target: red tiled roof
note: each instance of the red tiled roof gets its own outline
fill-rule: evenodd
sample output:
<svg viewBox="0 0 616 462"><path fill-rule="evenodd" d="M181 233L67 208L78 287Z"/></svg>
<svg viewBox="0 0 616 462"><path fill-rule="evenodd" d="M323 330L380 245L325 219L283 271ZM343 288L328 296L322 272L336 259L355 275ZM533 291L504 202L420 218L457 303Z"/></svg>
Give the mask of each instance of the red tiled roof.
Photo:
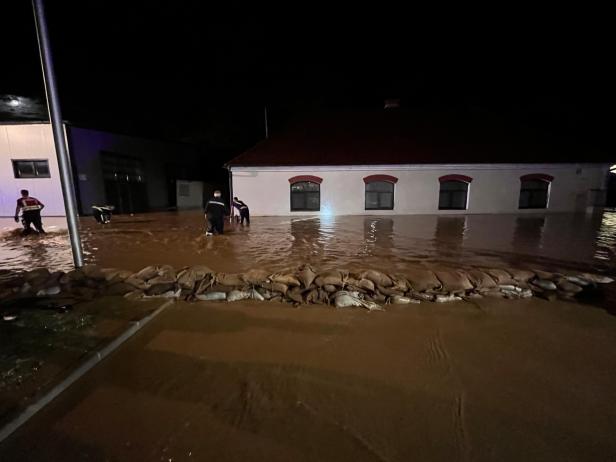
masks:
<svg viewBox="0 0 616 462"><path fill-rule="evenodd" d="M583 162L610 162L609 158L604 154L593 155L583 149L575 149L568 143L563 142L558 144L516 133L488 123L478 124L463 120L447 123L410 116L399 110L385 110L381 112L340 114L307 122L263 141L231 160L227 165L232 166L294 166L327 165L381 165L457 163L542 163Z"/></svg>

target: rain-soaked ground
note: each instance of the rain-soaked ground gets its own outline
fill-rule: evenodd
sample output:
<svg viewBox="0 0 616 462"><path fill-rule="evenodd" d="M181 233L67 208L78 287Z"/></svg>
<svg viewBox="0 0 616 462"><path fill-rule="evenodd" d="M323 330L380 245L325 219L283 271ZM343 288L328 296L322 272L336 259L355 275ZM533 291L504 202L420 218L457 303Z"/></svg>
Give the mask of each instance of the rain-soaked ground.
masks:
<svg viewBox="0 0 616 462"><path fill-rule="evenodd" d="M425 215L384 217L375 216L297 217L253 217L251 227L229 226L224 236L204 237L204 218L200 212L156 213L133 216L114 216L110 225L99 225L90 217L81 218L82 237L86 261L106 267L137 269L150 264L169 264L178 267L194 264L205 264L217 271L233 272L258 267L275 270L307 261L319 268L368 266L385 270L402 269L408 263L469 265L538 264L545 266L591 268L598 271L613 272L616 267L616 211L609 210L602 213L588 214L525 214L446 216ZM63 218L44 218L49 234L22 239L18 233L18 225L6 219L0 219L0 269L21 269L41 266L66 270L73 264Z"/></svg>

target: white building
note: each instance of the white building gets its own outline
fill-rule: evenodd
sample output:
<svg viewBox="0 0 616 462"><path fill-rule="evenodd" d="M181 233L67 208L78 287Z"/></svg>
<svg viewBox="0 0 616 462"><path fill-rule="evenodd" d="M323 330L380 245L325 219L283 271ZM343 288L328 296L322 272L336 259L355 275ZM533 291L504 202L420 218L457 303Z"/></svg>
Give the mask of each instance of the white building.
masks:
<svg viewBox="0 0 616 462"><path fill-rule="evenodd" d="M602 206L605 198L610 161L590 152L576 151L570 146L527 144L512 139L474 142L464 137L465 133L439 133L396 110L372 114L354 114L306 124L260 143L228 163L233 194L248 204L253 215L306 215L323 214L346 215L521 213L552 212L583 212Z"/></svg>
<svg viewBox="0 0 616 462"><path fill-rule="evenodd" d="M64 206L58 167L52 131L50 125L46 123L33 123L25 124L0 124L0 216L11 217L15 215L16 201L20 196L20 189L28 189L31 196L38 198L45 204L44 215L49 216L65 216Z"/></svg>

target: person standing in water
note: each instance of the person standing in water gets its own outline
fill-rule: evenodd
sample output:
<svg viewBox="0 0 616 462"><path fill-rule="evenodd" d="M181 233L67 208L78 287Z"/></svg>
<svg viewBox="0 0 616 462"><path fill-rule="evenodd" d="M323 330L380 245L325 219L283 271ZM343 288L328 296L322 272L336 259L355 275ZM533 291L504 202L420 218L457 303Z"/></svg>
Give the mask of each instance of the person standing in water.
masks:
<svg viewBox="0 0 616 462"><path fill-rule="evenodd" d="M227 206L222 199L220 190L216 190L214 193L214 197L207 202L205 208L205 214L207 221L207 227L206 236L211 236L215 233L219 234L223 234L224 230L224 216L229 214Z"/></svg>
<svg viewBox="0 0 616 462"><path fill-rule="evenodd" d="M21 198L17 199L17 203L14 220L19 223L19 213L22 212L22 222L24 226L23 235L31 234L34 230L30 227L33 225L38 233L46 233L42 227L41 212L45 205L37 199L29 196L29 191L24 189L25 190L21 190Z"/></svg>
<svg viewBox="0 0 616 462"><path fill-rule="evenodd" d="M241 225L243 225L245 219L247 225L250 225L250 220L249 209L247 205L242 201L237 198L239 197L234 197L233 200L233 205L238 211L239 212Z"/></svg>

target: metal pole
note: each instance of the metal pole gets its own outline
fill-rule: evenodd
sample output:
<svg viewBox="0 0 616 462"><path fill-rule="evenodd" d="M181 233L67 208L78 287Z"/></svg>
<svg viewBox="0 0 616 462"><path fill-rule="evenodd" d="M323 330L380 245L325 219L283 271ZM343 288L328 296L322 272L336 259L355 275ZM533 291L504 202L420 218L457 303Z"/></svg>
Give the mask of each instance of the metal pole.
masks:
<svg viewBox="0 0 616 462"><path fill-rule="evenodd" d="M230 209L230 222L233 223L234 216L235 212L233 205L233 186L232 175L232 171L230 167L227 167L228 172L229 190L230 199L229 203Z"/></svg>
<svg viewBox="0 0 616 462"><path fill-rule="evenodd" d="M264 110L264 114L265 132L265 138L268 139L269 137L268 119L267 112L267 108L265 105Z"/></svg>
<svg viewBox="0 0 616 462"><path fill-rule="evenodd" d="M37 35L43 73L47 102L53 133L54 142L58 161L63 196L74 263L77 268L84 265L82 247L79 232L77 211L72 174L70 166L70 160L66 143L62 118L54 73L52 55L44 9L43 0L33 0L33 4Z"/></svg>

